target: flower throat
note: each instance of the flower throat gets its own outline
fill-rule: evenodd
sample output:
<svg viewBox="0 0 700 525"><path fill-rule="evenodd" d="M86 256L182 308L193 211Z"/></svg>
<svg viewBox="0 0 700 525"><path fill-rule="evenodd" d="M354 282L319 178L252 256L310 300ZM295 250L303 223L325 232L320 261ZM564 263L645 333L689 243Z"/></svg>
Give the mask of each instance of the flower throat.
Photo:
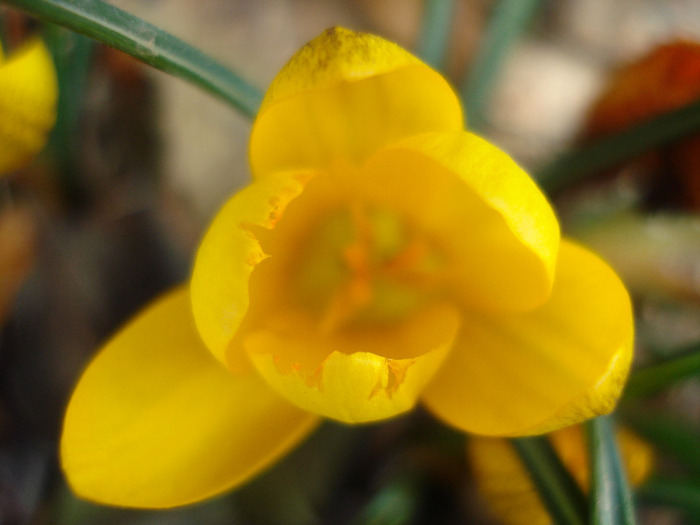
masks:
<svg viewBox="0 0 700 525"><path fill-rule="evenodd" d="M319 316L319 326L322 331L333 331L349 325L388 323L402 318L427 301L436 292L438 271L442 265L441 258L425 237L419 235L397 214L382 208L355 201L346 207L334 210L320 220L307 238L305 246L300 252L298 278L296 288L301 304Z"/></svg>

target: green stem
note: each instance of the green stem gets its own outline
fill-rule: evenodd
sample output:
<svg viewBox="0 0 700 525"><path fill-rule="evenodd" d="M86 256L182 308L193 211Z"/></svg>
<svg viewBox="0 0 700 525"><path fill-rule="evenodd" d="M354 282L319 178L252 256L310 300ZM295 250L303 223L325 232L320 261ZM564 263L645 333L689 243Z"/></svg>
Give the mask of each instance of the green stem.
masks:
<svg viewBox="0 0 700 525"><path fill-rule="evenodd" d="M615 492L612 467L608 459L606 447L606 436L601 424L596 419L587 424L590 460L591 484L590 507L592 525L617 525L619 508Z"/></svg>
<svg viewBox="0 0 700 525"><path fill-rule="evenodd" d="M651 365L637 370L631 375L624 393L626 399L653 394L677 382L700 374L700 343L696 343L679 352L679 354L660 363Z"/></svg>
<svg viewBox="0 0 700 525"><path fill-rule="evenodd" d="M595 525L635 525L636 521L634 506L632 495L616 442L612 418L608 416L601 416L586 423L591 467L591 490L590 501L591 523Z"/></svg>
<svg viewBox="0 0 700 525"><path fill-rule="evenodd" d="M65 197L75 206L85 197L86 187L81 180L77 163L79 143L77 131L83 106L85 88L87 84L89 70L92 63L95 41L52 24L44 26L43 36L52 54L58 79L58 90L57 117L47 147L58 167L58 177Z"/></svg>
<svg viewBox="0 0 700 525"><path fill-rule="evenodd" d="M453 16L455 3L454 0L425 0L424 3L423 23L421 37L417 50L419 56L426 62L437 69L443 69L449 41L450 29Z"/></svg>
<svg viewBox="0 0 700 525"><path fill-rule="evenodd" d="M696 101L683 107L642 123L613 135L607 136L563 155L534 174L534 178L547 193L552 194L582 179L586 176L614 166L637 155L662 145L684 137L693 132L700 130L700 101Z"/></svg>
<svg viewBox="0 0 700 525"><path fill-rule="evenodd" d="M558 458L547 438L543 437L535 437L533 438L519 438L510 440L517 453L530 475L533 482L536 486L541 499L554 523L561 525L586 525L586 500L577 484Z"/></svg>
<svg viewBox="0 0 700 525"><path fill-rule="evenodd" d="M1 0L6 4L13 6L39 19L62 26L111 46L132 56L151 66L189 81L227 102L247 116L254 117L262 99L259 91L235 73L201 52L170 34L132 15L99 0Z"/></svg>
<svg viewBox="0 0 700 525"><path fill-rule="evenodd" d="M501 70L503 62L512 46L518 39L528 25L540 3L540 0L501 0L497 5L487 27L485 35L476 56L466 81L462 87L462 97L465 102L467 110L468 127L472 130L479 130L485 124L486 116L495 82Z"/></svg>

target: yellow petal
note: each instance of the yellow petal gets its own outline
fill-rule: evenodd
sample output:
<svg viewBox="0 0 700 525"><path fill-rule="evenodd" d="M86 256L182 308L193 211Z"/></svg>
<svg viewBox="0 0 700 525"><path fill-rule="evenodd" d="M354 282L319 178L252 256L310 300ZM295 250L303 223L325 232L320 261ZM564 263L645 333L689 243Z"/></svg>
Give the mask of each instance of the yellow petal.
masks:
<svg viewBox="0 0 700 525"><path fill-rule="evenodd" d="M254 268L266 257L253 230L257 227L271 229L282 214L287 204L302 191L303 185L298 175L280 175L268 177L254 183L232 197L217 215L207 232L198 250L191 280L191 295L194 318L201 337L215 357L224 363L229 364L227 353L231 342L248 310L249 302L249 278Z"/></svg>
<svg viewBox="0 0 700 525"><path fill-rule="evenodd" d="M181 505L203 499L242 483L288 451L313 428L316 418L299 410L280 398L257 377L236 378L211 357L200 341L192 323L187 289L180 289L157 302L109 342L87 369L74 392L65 417L61 448L62 465L71 486L78 495L97 502L125 506L159 508Z"/></svg>
<svg viewBox="0 0 700 525"><path fill-rule="evenodd" d="M477 485L478 489L492 512L505 525L549 525L551 520L537 493L536 489L512 446L506 439L474 437L467 441L467 452ZM583 431L580 426L572 426L560 430L550 435L550 439L563 464L586 493L589 488L589 468L588 453ZM626 429L622 428L617 431L617 436L623 461L630 483L634 486L639 486L651 473L653 461L653 453L651 447Z"/></svg>
<svg viewBox="0 0 700 525"><path fill-rule="evenodd" d="M58 90L55 69L48 50L39 38L30 41L21 48L11 54L5 62L0 61L0 176L17 169L43 148L48 133L55 121L55 108Z"/></svg>
<svg viewBox="0 0 700 525"><path fill-rule="evenodd" d="M483 310L525 311L541 304L548 298L551 289L559 242L558 222L547 200L528 175L506 154L477 136L466 132L455 132L418 135L388 147L371 158L366 169L372 197L409 217L440 245L448 266L445 277L454 293L458 293L471 307Z"/></svg>
<svg viewBox="0 0 700 525"><path fill-rule="evenodd" d="M458 130L464 125L458 97L442 76L396 45L378 37L341 28L328 30L301 49L280 72L270 86L252 130L250 149L251 166L256 177L280 170L316 168L325 168L335 163L359 164L373 151L391 142L420 132Z"/></svg>
<svg viewBox="0 0 700 525"><path fill-rule="evenodd" d="M614 407L628 372L633 346L633 320L629 297L624 287L612 270L593 254L570 242L563 241L561 247L552 296L542 307L527 314L493 317L464 314L462 321L462 331L449 357L426 391L424 398L427 405L438 417L463 430L483 435L512 436L542 433L582 421L593 416L610 412Z"/></svg>
<svg viewBox="0 0 700 525"><path fill-rule="evenodd" d="M271 386L294 404L311 412L348 423L358 423L388 418L409 410L414 406L421 391L444 359L456 332L457 318L455 310L443 307L428 307L392 327L357 329L344 333L322 334L303 316L294 315L289 319L278 319L273 327L249 335L245 342L254 365Z"/></svg>

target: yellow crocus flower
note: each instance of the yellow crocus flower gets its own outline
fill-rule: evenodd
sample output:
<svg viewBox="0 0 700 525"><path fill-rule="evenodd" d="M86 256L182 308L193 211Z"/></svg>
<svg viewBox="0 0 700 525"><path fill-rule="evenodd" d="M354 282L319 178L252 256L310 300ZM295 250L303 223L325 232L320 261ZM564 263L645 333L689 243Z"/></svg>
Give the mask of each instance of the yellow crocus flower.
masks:
<svg viewBox="0 0 700 525"><path fill-rule="evenodd" d="M467 449L469 459L478 488L492 514L505 525L550 525L552 521L539 497L536 489L512 446L507 440L495 438L474 437L468 440ZM588 493L590 484L590 470L588 453L583 428L578 425L557 430L549 436L550 441L565 467L584 492ZM620 451L630 484L638 487L648 478L652 471L654 460L652 450L650 446L628 430L621 428L617 433Z"/></svg>
<svg viewBox="0 0 700 525"><path fill-rule="evenodd" d="M38 37L28 41L5 58L0 47L0 177L23 166L44 147L49 132L55 121L55 109L58 92L56 74L52 59L44 43Z"/></svg>
<svg viewBox="0 0 700 525"><path fill-rule="evenodd" d="M314 428L321 416L348 423L378 421L406 412L420 401L441 420L468 433L505 436L543 433L611 410L618 398L632 355L633 326L629 295L612 270L596 256L560 236L558 224L550 205L531 179L502 151L463 129L463 115L455 93L442 76L399 47L376 36L336 28L327 31L301 49L273 80L253 127L249 150L254 182L226 202L200 244L190 283L157 301L108 343L83 374L65 416L61 450L63 468L76 494L109 504L144 507L170 507L209 497L245 481L293 447Z"/></svg>

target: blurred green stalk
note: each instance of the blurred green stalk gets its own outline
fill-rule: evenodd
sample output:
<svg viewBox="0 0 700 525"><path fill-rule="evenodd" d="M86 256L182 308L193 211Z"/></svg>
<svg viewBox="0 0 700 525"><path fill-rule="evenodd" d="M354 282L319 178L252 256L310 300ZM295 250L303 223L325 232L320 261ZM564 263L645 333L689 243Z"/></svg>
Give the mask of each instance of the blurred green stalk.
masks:
<svg viewBox="0 0 700 525"><path fill-rule="evenodd" d="M78 153L78 127L80 115L82 111L89 70L92 62L94 47L94 41L60 27L50 24L44 28L43 35L52 55L55 64L58 79L59 95L56 122L51 134L47 148L51 151L51 157L56 161L62 190L67 198L74 203L80 202L84 195L85 190L79 176L76 161Z"/></svg>
<svg viewBox="0 0 700 525"><path fill-rule="evenodd" d="M652 149L681 138L700 130L700 101L696 101L678 109L649 120L615 134L601 138L596 141L564 154L534 174L534 178L547 193L551 194L594 173L599 172Z"/></svg>
<svg viewBox="0 0 700 525"><path fill-rule="evenodd" d="M611 416L601 416L586 422L586 428L589 451L589 455L591 478L591 488L589 502L592 525L636 525L635 509L632 495L616 441L613 421Z"/></svg>
<svg viewBox="0 0 700 525"><path fill-rule="evenodd" d="M99 0L84 1L62 0L1 0L6 4L14 7L44 21L62 26L120 50L151 66L193 83L225 101L247 116L254 117L262 99L261 92L237 74L201 52L170 34L132 15Z"/></svg>
<svg viewBox="0 0 700 525"><path fill-rule="evenodd" d="M536 437L511 439L511 443L530 476L546 509L547 509L554 524L559 525L587 525L587 513L585 497L571 475L564 466L546 437Z"/></svg>
<svg viewBox="0 0 700 525"><path fill-rule="evenodd" d="M694 344L679 351L679 355L670 358L662 362L641 368L633 372L627 384L624 394L626 399L654 394L678 382L700 374L700 342Z"/></svg>
<svg viewBox="0 0 700 525"><path fill-rule="evenodd" d="M504 61L513 45L517 41L528 25L540 4L540 0L501 0L496 6L486 29L485 34L476 55L467 78L462 87L462 97L465 102L468 128L472 130L479 131L484 125L495 85Z"/></svg>
<svg viewBox="0 0 700 525"><path fill-rule="evenodd" d="M444 68L446 53L448 46L450 33L455 5L454 0L424 0L424 8L422 20L422 29L420 39L417 48L417 53L423 60L436 69L441 70Z"/></svg>

